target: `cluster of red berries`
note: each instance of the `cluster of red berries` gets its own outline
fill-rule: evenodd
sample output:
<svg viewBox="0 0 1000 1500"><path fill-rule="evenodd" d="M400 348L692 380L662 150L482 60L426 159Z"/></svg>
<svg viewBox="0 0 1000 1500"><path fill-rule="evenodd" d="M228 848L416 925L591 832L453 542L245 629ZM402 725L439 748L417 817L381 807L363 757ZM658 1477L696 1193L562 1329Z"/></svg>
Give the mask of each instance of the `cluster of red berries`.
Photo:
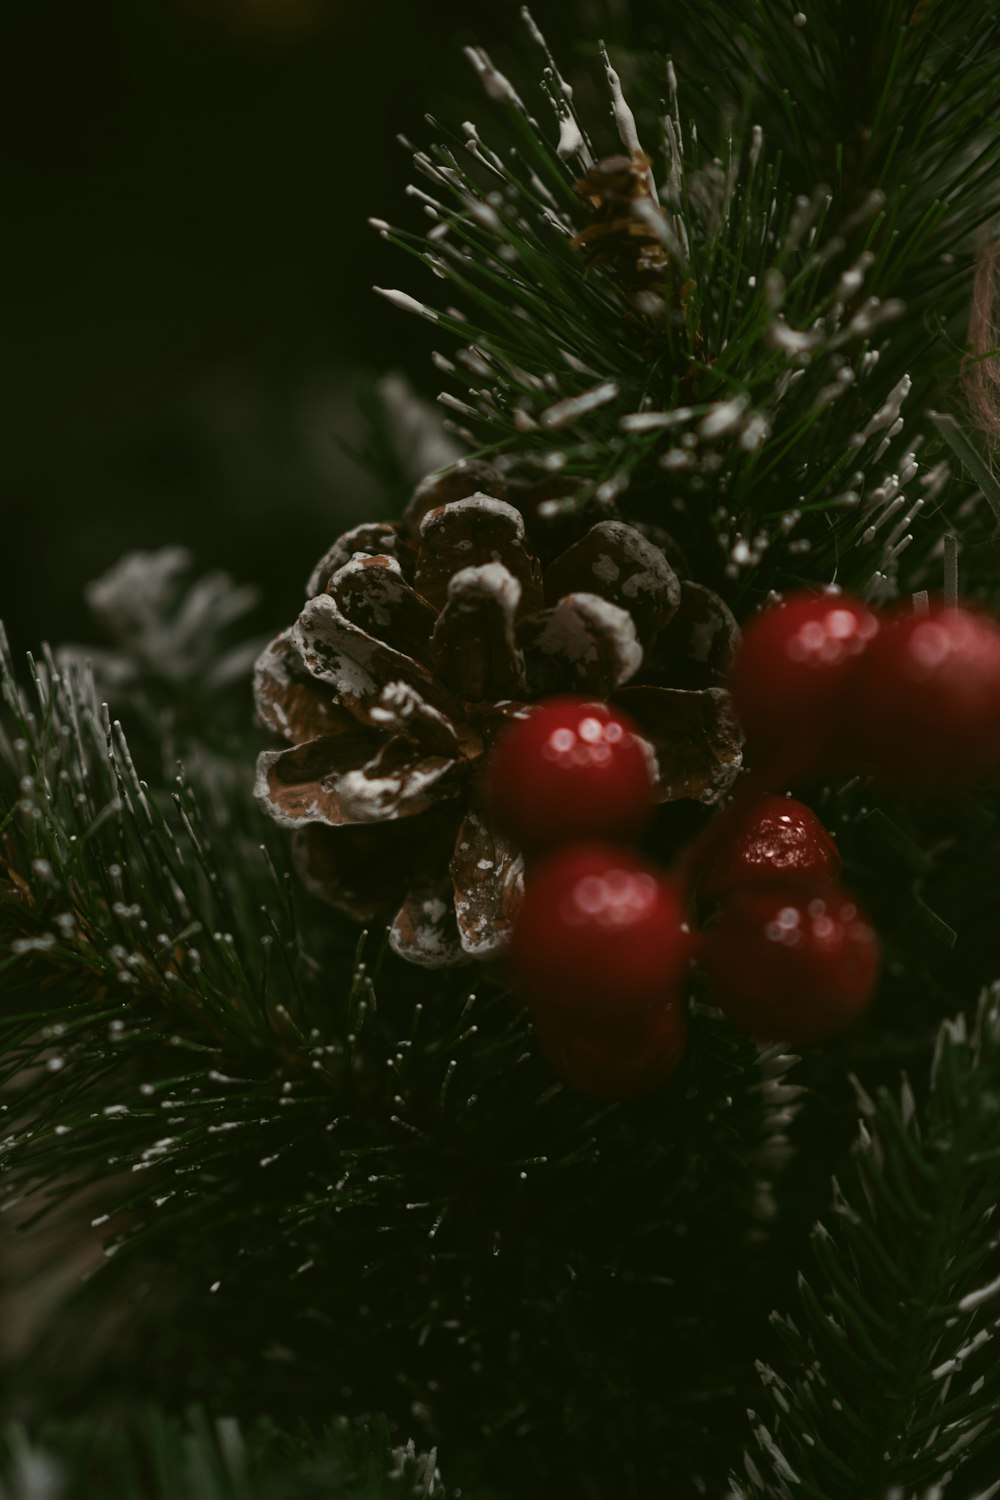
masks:
<svg viewBox="0 0 1000 1500"><path fill-rule="evenodd" d="M798 595L758 616L747 630L733 666L730 688L755 767L783 774L783 779L847 765L907 785L933 787L975 776L1000 762L1000 625L990 616L962 608L933 605L920 612L911 607L880 614L845 594Z"/></svg>
<svg viewBox="0 0 1000 1500"><path fill-rule="evenodd" d="M654 776L638 732L625 715L602 704L566 697L548 702L511 727L497 748L491 768L492 805L496 819L524 850L529 863L525 897L513 934L508 961L535 1024L541 1048L566 1083L597 1097L623 1098L647 1092L671 1072L683 1053L686 1035L685 985L694 962L703 970L713 995L735 1020L760 1035L805 1040L835 1028L863 1005L874 983L878 955L871 928L835 882L840 860L832 840L810 809L783 797L761 797L717 838L704 872L667 874L637 853L626 841L641 832L653 806ZM714 919L701 934L691 926L695 910Z"/></svg>
<svg viewBox="0 0 1000 1500"><path fill-rule="evenodd" d="M681 885L635 853L626 841L642 832L652 806L655 772L631 719L601 703L568 697L547 702L513 724L499 742L491 764L491 802L495 820L523 850L528 865L525 896L512 936L508 962L533 1019L541 1048L563 1080L580 1091L602 1097L623 1098L648 1091L672 1070L684 1050L686 1022L682 985L695 948Z"/></svg>
<svg viewBox="0 0 1000 1500"><path fill-rule="evenodd" d="M882 616L841 594L796 597L761 614L748 630L733 666L730 689L746 734L752 768L736 798L668 874L630 847L651 813L655 776L638 731L625 715L603 704L572 697L546 702L510 728L496 749L491 768L491 802L497 822L523 849L529 864L526 892L510 945L509 964L534 1021L541 1047L564 1082L593 1096L620 1099L648 1092L674 1069L685 1048L684 986L693 967L699 969L711 997L734 1021L759 1037L809 1043L854 1020L870 999L878 973L878 946L873 929L853 898L838 885L840 855L811 809L772 790L803 774L848 764L911 784L940 785L1000 764L1000 627L988 617L952 607Z"/></svg>

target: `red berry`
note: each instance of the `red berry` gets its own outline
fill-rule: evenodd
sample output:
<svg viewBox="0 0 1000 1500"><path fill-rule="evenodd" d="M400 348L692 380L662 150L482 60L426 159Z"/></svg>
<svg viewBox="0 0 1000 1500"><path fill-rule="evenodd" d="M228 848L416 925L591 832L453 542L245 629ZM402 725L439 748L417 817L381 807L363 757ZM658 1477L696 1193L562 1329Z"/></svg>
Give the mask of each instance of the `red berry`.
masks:
<svg viewBox="0 0 1000 1500"><path fill-rule="evenodd" d="M604 1100L623 1100L638 1097L653 1090L675 1070L684 1052L687 1036L687 1015L682 1002L677 997L667 997L637 1029L621 1033L614 1025L580 1032L552 1023L538 1028L539 1045L558 1077L573 1090Z"/></svg>
<svg viewBox="0 0 1000 1500"><path fill-rule="evenodd" d="M572 846L548 856L528 878L525 896L514 926L509 952L510 966L538 1025L634 1027L675 993L693 952L694 941L686 922L681 892L658 869L623 847L589 842Z"/></svg>
<svg viewBox="0 0 1000 1500"><path fill-rule="evenodd" d="M699 883L701 895L713 901L742 886L773 878L812 876L836 881L840 871L840 855L835 843L814 812L796 799L775 795L764 795L729 831Z"/></svg>
<svg viewBox="0 0 1000 1500"><path fill-rule="evenodd" d="M629 716L601 703L571 696L545 702L511 725L497 744L490 768L490 802L497 824L521 847L530 851L581 837L628 837L641 831L651 809L654 780L649 757Z"/></svg>
<svg viewBox="0 0 1000 1500"><path fill-rule="evenodd" d="M879 962L876 934L853 898L831 882L788 882L746 888L733 894L703 941L702 956L712 995L729 1018L760 1038L801 1043L819 1039L850 1023L868 1005L877 977Z"/></svg>
<svg viewBox="0 0 1000 1500"><path fill-rule="evenodd" d="M841 594L813 595L800 594L766 610L749 624L734 660L730 684L735 707L757 765L778 765L789 774L817 767L828 759L860 662L879 629L878 619L863 603Z"/></svg>
<svg viewBox="0 0 1000 1500"><path fill-rule="evenodd" d="M852 702L854 721L853 739L859 762L884 776L915 783L946 782L977 774L1000 762L1000 625L991 617L961 608L934 606L927 615L898 614L888 622L866 656L857 676Z"/></svg>

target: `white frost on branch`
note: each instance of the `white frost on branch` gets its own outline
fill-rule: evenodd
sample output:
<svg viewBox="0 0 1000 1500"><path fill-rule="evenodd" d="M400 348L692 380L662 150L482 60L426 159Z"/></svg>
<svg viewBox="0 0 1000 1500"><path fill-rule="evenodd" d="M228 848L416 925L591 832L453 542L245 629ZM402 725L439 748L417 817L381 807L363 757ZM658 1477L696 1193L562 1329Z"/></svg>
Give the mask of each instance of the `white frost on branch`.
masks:
<svg viewBox="0 0 1000 1500"><path fill-rule="evenodd" d="M540 420L542 426L551 429L561 428L616 398L620 390L616 382L608 380L582 394L557 402L541 413Z"/></svg>
<svg viewBox="0 0 1000 1500"><path fill-rule="evenodd" d="M408 294L397 289L386 289L374 285L373 290L399 309L417 314L434 322L438 321L438 315L430 308Z"/></svg>
<svg viewBox="0 0 1000 1500"><path fill-rule="evenodd" d="M741 417L748 404L748 397L742 394L729 400L717 403L710 408L703 418L698 429L699 436L706 438L714 438L732 431L740 422Z"/></svg>
<svg viewBox="0 0 1000 1500"><path fill-rule="evenodd" d="M624 96L619 75L612 64L605 44L601 42L600 51L612 97L613 115L620 140L630 155L644 154L638 135L634 115ZM653 198L658 201L655 183L651 172L647 172L647 178Z"/></svg>
<svg viewBox="0 0 1000 1500"><path fill-rule="evenodd" d="M495 102L511 104L527 116L528 112L513 86L507 78L493 63L486 51L482 47L468 46L463 49L465 55L473 65L482 83L488 97Z"/></svg>
<svg viewBox="0 0 1000 1500"><path fill-rule="evenodd" d="M580 129L574 117L568 112L559 119L559 139L556 147L556 151L561 160L566 160L574 156L584 157L585 153L585 147Z"/></svg>
<svg viewBox="0 0 1000 1500"><path fill-rule="evenodd" d="M974 1310L1000 1293L1000 1277L962 1298L958 1304L959 1312L968 1312Z"/></svg>
<svg viewBox="0 0 1000 1500"><path fill-rule="evenodd" d="M893 426L899 417L901 408L912 386L910 374L905 374L897 384L893 387L882 406L877 410L860 433L861 438L865 440L877 432Z"/></svg>

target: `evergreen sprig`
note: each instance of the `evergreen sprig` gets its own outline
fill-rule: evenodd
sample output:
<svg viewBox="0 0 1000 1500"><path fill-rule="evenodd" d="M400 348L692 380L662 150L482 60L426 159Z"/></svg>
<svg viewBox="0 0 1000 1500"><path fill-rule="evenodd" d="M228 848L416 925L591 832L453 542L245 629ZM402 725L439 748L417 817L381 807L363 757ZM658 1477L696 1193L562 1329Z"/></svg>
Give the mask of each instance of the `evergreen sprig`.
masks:
<svg viewBox="0 0 1000 1500"><path fill-rule="evenodd" d="M441 1500L448 1500L433 1451L418 1453L412 1443L394 1448L385 1419L371 1419L367 1423L331 1422L318 1434L306 1428L283 1430L267 1418L243 1425L233 1419L212 1419L204 1409L196 1406L179 1419L157 1408L146 1409L125 1427L78 1420L44 1424L34 1432L14 1423L0 1431L0 1500L138 1500L291 1500Z"/></svg>
<svg viewBox="0 0 1000 1500"><path fill-rule="evenodd" d="M813 1231L813 1270L800 1279L800 1311L774 1320L788 1358L783 1366L759 1365L765 1389L761 1415L749 1414L754 1436L744 1478L733 1480L737 1497L881 1500L887 1495L966 1494L961 1471L994 1440L1000 1381L995 1349L1000 1291L1000 1245L996 1223L1000 1156L1000 987L985 995L970 1026L960 1017L942 1024L927 1095L919 1106L906 1079L898 1094L882 1088L874 1101L859 1087L862 1121L850 1168L835 1183L829 1217Z"/></svg>
<svg viewBox="0 0 1000 1500"><path fill-rule="evenodd" d="M995 176L1000 134L990 100L1000 28L995 9L985 0L956 7L945 0L887 0L876 7L859 0L822 0L805 10L790 0L711 1L697 6L682 0L685 63L713 95L713 107L695 103L704 128L717 128L720 93L735 114L751 111L780 149L792 190L810 193L818 181L830 187L836 217L852 213L872 190L885 197L872 243L871 291L906 297L910 318L899 342L913 350L933 347L934 335L946 332L960 345L966 336L960 317L968 307L970 266L980 234L996 227ZM929 369L915 367L916 394L922 397L941 370L939 350Z"/></svg>
<svg viewBox="0 0 1000 1500"><path fill-rule="evenodd" d="M890 962L872 1025L803 1062L753 1044L696 1004L688 1057L665 1090L625 1106L598 1106L555 1084L500 974L417 974L299 892L284 839L253 808L244 673L252 648L232 636L251 600L225 580L180 588L178 555L128 561L92 595L120 643L109 657L44 653L21 688L5 650L0 665L0 1153L6 1209L44 1276L70 1241L95 1253L82 1286L56 1301L14 1371L20 1406L78 1410L95 1389L112 1415L150 1396L177 1410L196 1398L249 1423L263 1410L287 1429L247 1427L244 1493L281 1496L276 1454L305 1488L347 1454L335 1484L350 1486L361 1461L342 1423L315 1440L293 1424L385 1410L391 1430L445 1443L447 1471L468 1495L497 1480L522 1498L567 1493L630 1500L718 1493L743 1441L742 1408L761 1406L739 1496L909 1500L921 1491L965 1500L1000 1400L991 1366L1000 1002L994 990L973 1026L946 1024L925 1101L876 1091L902 1049L921 1064L936 1023L1000 971L990 894L999 827L989 788L945 809L885 799L860 783L820 794L843 814L846 863L873 892ZM997 489L986 461L951 412L976 235L989 224L1000 135L991 112L1000 27L983 0L958 9L947 0L816 0L805 17L783 0L709 0L679 8L675 59L593 51L602 104L568 87L529 17L545 66L537 102L473 50L493 114L416 157L428 235L389 230L463 308L388 293L463 346L439 358L456 436L501 464L515 498L552 481L541 524L565 507L627 514L744 613L769 589L838 582L875 598L946 582L986 598L995 585ZM141 1439L104 1440L92 1424L41 1439L72 1480L100 1465L178 1489L191 1454L225 1497L230 1449L205 1416L153 1417ZM591 255L594 208L576 182L623 148L638 182L627 214L650 255L639 290L622 255ZM801 1315L778 1322L790 1363L767 1355L763 1403L751 1375L767 1339L761 1308L784 1304L815 1202L815 1155L784 1172L797 1138L839 1166L832 1221L817 1232ZM862 1137L850 1170L841 1169L839 1099L847 1056L861 1075ZM387 407L371 450L397 500L414 476L384 452L395 423ZM27 1440L7 1433L8 1470ZM949 478L953 455L972 482Z"/></svg>
<svg viewBox="0 0 1000 1500"><path fill-rule="evenodd" d="M0 945L4 1203L25 1237L50 1220L54 1232L30 1269L42 1279L81 1230L98 1262L38 1330L17 1385L30 1409L36 1390L74 1407L81 1385L99 1381L104 1402L141 1394L177 1402L205 1387L253 1411L256 1390L277 1415L386 1408L396 1420L415 1402L425 1426L459 1444L469 1422L485 1431L502 1469L526 1385L535 1390L528 1446L539 1485L557 1482L566 1425L581 1429L577 1466L615 1473L631 1444L627 1422L658 1425L702 1464L715 1462L709 1413L730 1402L756 1324L741 1312L737 1278L762 1273L798 1089L786 1076L794 1060L736 1037L710 1013L698 1014L683 1074L663 1093L627 1106L599 1106L555 1084L499 977L483 974L475 997L462 974L427 983L393 959L376 933L354 954L355 936L301 898L252 803L250 777L189 739L194 762L164 785L152 749L150 780L139 775L120 724L100 702L87 664L45 654L21 689L6 657L0 667L6 731L0 809L3 844ZM160 1339L169 1326L170 1357L135 1368L148 1329ZM670 1337L688 1363L661 1367L656 1350ZM590 1420L603 1391L607 1420ZM690 1421L693 1381L701 1420ZM643 1391L633 1361L652 1381Z"/></svg>
<svg viewBox="0 0 1000 1500"><path fill-rule="evenodd" d="M974 239L995 209L991 193L1000 145L989 105L1000 31L986 15L971 57L946 3L873 7L821 0L801 27L788 6L750 5L736 29L726 4L708 9L740 76L777 68L785 52L798 60L797 80L819 107L813 116L775 77L767 77L767 131L755 122L749 97L729 120L678 82L673 62L645 55L626 58L634 111L610 58L603 56L618 143L600 119L584 119L528 13L525 22L547 58L540 106L555 109L558 141L549 137L518 90L478 48L470 54L501 118L495 146L472 122L413 160L427 188L413 189L433 225L425 236L378 226L445 282L464 312L388 291L384 295L466 343L455 358L437 357L456 389L442 395L459 432L480 451L578 484L561 505L614 508L673 530L703 576L714 576L736 601L760 596L777 579L832 578L877 598L926 579L937 585L941 567L931 559L966 492L946 489L948 471L920 410L954 382ZM663 246L664 286L637 306L613 261L587 269L579 237L592 221L575 183L615 147L648 156L651 193L634 217ZM824 66L841 57L839 147L820 174L809 132L827 129ZM989 515L962 527L969 545L989 535ZM846 37L860 51L858 70L842 55ZM921 511L938 516L923 532L915 524ZM971 160L955 162L955 131ZM904 413L915 406L922 415L915 428Z"/></svg>

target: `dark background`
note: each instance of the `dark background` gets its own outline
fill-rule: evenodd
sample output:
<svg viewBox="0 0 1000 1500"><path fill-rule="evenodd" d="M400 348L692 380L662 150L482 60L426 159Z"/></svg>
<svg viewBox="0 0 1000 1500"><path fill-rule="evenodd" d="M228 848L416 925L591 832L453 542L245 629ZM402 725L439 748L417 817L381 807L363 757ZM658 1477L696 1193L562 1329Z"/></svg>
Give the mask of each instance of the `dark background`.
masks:
<svg viewBox="0 0 1000 1500"><path fill-rule="evenodd" d="M5 0L0 9L5 285L0 456L0 610L17 649L91 635L81 587L131 548L183 542L202 566L221 566L262 588L264 623L282 622L294 608L311 565L339 529L379 506L371 483L338 446L359 431L354 394L359 381L395 367L431 396L440 386L429 360L433 331L370 293L372 282L420 292L423 271L365 223L370 214L418 228L420 213L404 191L414 172L396 132L427 144L426 110L456 124L481 110L481 89L460 49L471 41L486 44L501 65L537 78L542 62L527 42L515 0L492 6L437 0ZM548 0L533 11L572 69L579 31L615 40L627 25L620 5L603 0Z"/></svg>

